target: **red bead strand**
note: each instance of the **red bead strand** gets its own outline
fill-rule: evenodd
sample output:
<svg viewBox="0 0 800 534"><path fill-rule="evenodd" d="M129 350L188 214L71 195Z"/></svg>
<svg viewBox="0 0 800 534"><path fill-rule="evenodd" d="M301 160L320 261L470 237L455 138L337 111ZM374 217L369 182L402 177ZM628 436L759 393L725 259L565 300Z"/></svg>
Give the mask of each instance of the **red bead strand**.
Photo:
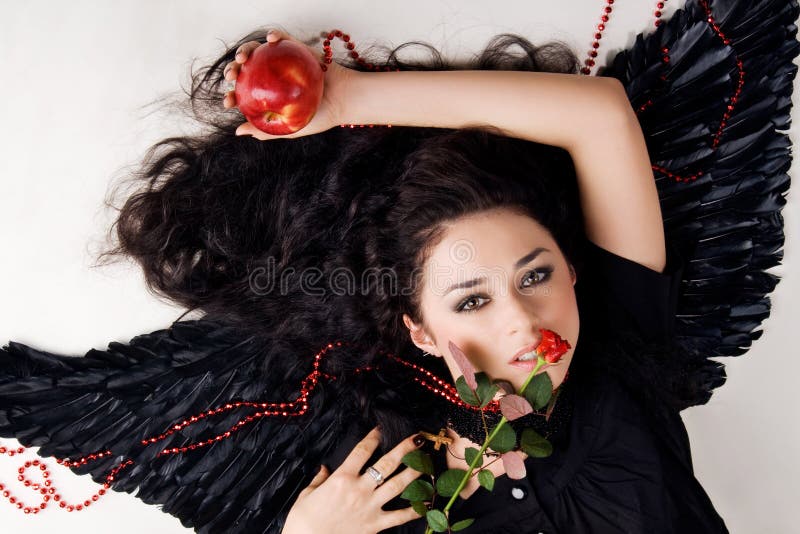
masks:
<svg viewBox="0 0 800 534"><path fill-rule="evenodd" d="M97 501L108 489L108 484L104 484L100 490L82 503L74 504L67 504L57 492L50 479L50 473L46 465L38 459L30 461L25 461L22 467L18 468L18 481L22 482L25 487L29 487L41 494L42 503L29 506L13 495L4 484L0 482L0 490L5 498L18 509L22 510L26 514L38 514L40 510L44 510L51 499L59 504L59 508L66 508L68 512L79 511ZM40 483L29 479L25 475L25 471L32 468L37 468L44 480ZM25 447L19 447L15 450L0 445L0 454L7 454L11 456L25 452Z"/></svg>
<svg viewBox="0 0 800 534"><path fill-rule="evenodd" d="M331 42L336 38L341 39L346 49L349 50L349 56L355 59L355 61L369 70L378 71L392 71L390 67L386 66L382 67L366 62L355 50L355 45L350 36L337 29L330 32L322 32L321 35L324 39L323 44L324 57L323 61L322 70L327 72L327 65L332 62L332 53ZM366 125L362 124L358 125L352 124L341 124L340 127L363 127L367 126L371 128L375 126L383 126L371 124ZM401 69L394 69L398 73ZM384 125L390 128L391 124Z"/></svg>
<svg viewBox="0 0 800 534"><path fill-rule="evenodd" d="M589 75L595 65L601 38L613 11L614 0L607 0L604 8L586 59L579 73ZM718 146L724 129L735 107L744 83L744 72L742 60L737 57L738 79L737 86L734 93L731 97L712 141L712 147L715 151ZM351 56L370 70L377 69L374 65L364 62L354 50L354 46L349 35L342 33L339 29L328 33L322 32L325 39L323 46L325 53L325 63L329 64L332 60L332 54L330 44L333 39L338 37L343 41ZM698 171L692 174L686 175L671 172L669 169L653 164L652 169L665 175L679 182L687 182L692 181L703 175L703 171ZM708 22L725 45L730 45L730 39L726 37L715 22L709 6L706 0L699 0L706 13ZM658 28L663 23L661 19L666 0L656 2L654 27ZM653 101L649 99L635 110L638 115L653 105ZM662 51L662 64L667 65L670 60L668 47L663 47ZM367 125L344 124L339 127L371 127L376 126L371 124ZM666 82L666 75L662 74L659 79ZM328 69L323 65L323 71ZM390 70L387 66L383 70Z"/></svg>
<svg viewBox="0 0 800 534"><path fill-rule="evenodd" d="M214 416L236 408L249 407L262 408L252 415L246 416L224 432L208 440L182 447L164 449L156 455L185 453L227 438L247 424L264 416L282 416L291 417L305 414L308 409L308 398L320 379L335 380L336 377L319 371L320 360L329 349L342 346L343 342L330 343L314 356L313 371L301 381L300 394L294 401L277 403L233 402L190 417L174 425L164 433L142 440L141 445L147 445L164 440L170 435L206 417ZM27 506L10 493L5 484L0 483L0 494L26 514L37 514L40 510L44 510L51 499L70 512L88 507L106 493L118 472L135 462L127 459L111 470L99 491L81 503L71 504L65 502L52 484L46 464L35 459L25 462L18 470L18 481L42 494L42 502L35 506ZM462 402L454 386L418 365L387 353L383 353L396 361L413 369L417 374L414 380L430 391L463 408L479 409ZM370 70L392 70L388 67L378 68L360 58L349 36L337 30L325 34L323 45L325 53L324 63L329 64L332 60L331 41L335 38L340 38L350 52L350 56ZM718 147L722 133L734 109L744 84L745 73L742 60L736 55L738 74L737 87L731 98L712 142L714 150ZM608 5L604 8L589 54L581 73L588 75L595 64L601 37L609 18L614 0L606 0ZM96 452L74 461L67 459L56 459L57 463L70 467L84 465L90 461L112 455L112 451ZM716 23L706 0L699 0L707 15L707 21L725 45L730 45L730 40ZM677 175L662 167L653 164L653 169L681 182L687 182L703 175L702 171L686 176ZM25 470L37 466L43 479L43 483L37 483L25 477ZM0 445L0 453L12 457L25 451L25 447L9 448ZM664 2L659 1L656 6L654 27L660 25ZM499 412L499 403L493 399L486 407L489 412ZM669 51L666 47L662 49L662 63L669 64ZM653 103L649 100L636 110L637 114L643 112ZM366 366L355 370L359 372L373 370L381 366ZM662 82L667 80L662 74ZM570 376L568 371L564 381ZM323 71L328 69L322 64Z"/></svg>
<svg viewBox="0 0 800 534"><path fill-rule="evenodd" d="M345 342L337 341L328 344L314 355L312 372L301 381L300 393L294 401L286 402L260 403L245 401L227 403L221 406L184 419L173 425L164 433L143 440L139 443L145 446L162 441L172 434L203 419L241 407L255 407L261 410L243 418L226 431L210 439L182 447L166 448L160 451L156 456L184 453L230 437L248 423L265 416L297 416L305 414L308 409L308 400L320 379L336 380L335 376L322 372L319 368L323 357L329 350L350 344ZM46 508L48 500L52 499L69 512L81 510L95 502L106 493L118 472L134 462L128 458L111 470L100 490L82 503L69 504L57 493L50 480L50 474L45 465L37 459L32 461L26 461L23 467L18 468L18 480L38 491L43 495L43 502L33 507L26 506L14 496L0 483L1 494L19 509L24 509L24 513L36 513ZM379 352L416 372L415 381L436 395L438 395L459 406L477 410L478 408L464 403L460 398L454 386L421 366L405 360L385 351ZM113 455L113 451L96 452L75 460L56 458L56 462L67 467L78 467L94 460ZM38 465L44 479L43 485L24 478L25 470ZM12 455L24 453L25 447L19 447L15 450L0 446L0 454ZM500 411L499 401L493 400L485 408L492 412ZM356 373L378 369L381 365L357 367ZM563 382L570 376L568 371Z"/></svg>
<svg viewBox="0 0 800 534"><path fill-rule="evenodd" d="M717 150L723 133L740 97L744 85L745 73L742 60L735 52L737 71L737 85L729 99L718 126L711 140L712 152ZM674 173L667 168L657 165L652 165L652 169L680 183L691 182L704 175L702 169L690 174ZM705 12L706 16L706 22L710 25L717 36L726 46L730 46L731 40L722 31L720 26L716 23L710 7L707 0L699 0L700 4ZM665 65L669 63L669 51L665 46L662 50L662 61ZM654 103L649 99L635 111L640 114ZM664 3L658 1L656 15L660 16ZM666 76L662 74L659 79L666 82Z"/></svg>
<svg viewBox="0 0 800 534"><path fill-rule="evenodd" d="M745 74L742 60L737 56L736 62L738 71L737 87L731 97L711 142L712 149L716 150L720 142L721 137L728 120L733 112L743 87ZM603 13L588 54L588 58L584 62L585 66L580 69L581 74L587 75L591 73L591 69L595 64L601 37L611 14L614 0L606 0L608 5L604 8ZM664 167L653 164L652 169L678 182L686 182L693 181L704 174L702 170L686 175L675 173ZM699 0L706 14L706 21L725 45L730 45L731 41L721 30L720 26L716 24L707 0ZM665 4L665 0L656 2L654 27L659 27L662 22L661 18ZM662 63L667 66L670 61L669 50L666 46L661 49L662 55ZM653 105L653 101L649 99L635 110L638 115ZM662 74L660 78L663 83L667 80L666 75Z"/></svg>

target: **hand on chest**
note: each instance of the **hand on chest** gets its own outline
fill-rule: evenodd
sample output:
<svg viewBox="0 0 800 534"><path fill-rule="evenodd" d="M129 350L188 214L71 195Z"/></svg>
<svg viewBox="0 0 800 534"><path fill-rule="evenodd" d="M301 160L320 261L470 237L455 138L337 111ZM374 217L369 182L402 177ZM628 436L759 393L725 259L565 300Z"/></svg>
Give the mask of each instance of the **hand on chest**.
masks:
<svg viewBox="0 0 800 534"><path fill-rule="evenodd" d="M450 469L458 469L469 470L469 465L465 459L465 449L470 447L480 450L481 445L459 435L448 427L448 437L454 441L447 446L445 453L447 457L447 467ZM482 468L491 471L495 478L506 475L506 471L503 462L498 454L487 450L484 454ZM477 476L478 469L476 468L464 488L460 494L463 499L469 498L480 486ZM528 456L521 451L515 451L514 454L521 454L524 460Z"/></svg>

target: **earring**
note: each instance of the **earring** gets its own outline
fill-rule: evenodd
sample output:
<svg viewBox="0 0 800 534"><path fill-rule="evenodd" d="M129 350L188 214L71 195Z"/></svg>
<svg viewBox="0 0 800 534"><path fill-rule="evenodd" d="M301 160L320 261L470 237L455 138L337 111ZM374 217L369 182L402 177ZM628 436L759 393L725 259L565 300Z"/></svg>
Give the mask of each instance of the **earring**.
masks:
<svg viewBox="0 0 800 534"><path fill-rule="evenodd" d="M423 351L423 356L432 356L432 354L426 351Z"/></svg>

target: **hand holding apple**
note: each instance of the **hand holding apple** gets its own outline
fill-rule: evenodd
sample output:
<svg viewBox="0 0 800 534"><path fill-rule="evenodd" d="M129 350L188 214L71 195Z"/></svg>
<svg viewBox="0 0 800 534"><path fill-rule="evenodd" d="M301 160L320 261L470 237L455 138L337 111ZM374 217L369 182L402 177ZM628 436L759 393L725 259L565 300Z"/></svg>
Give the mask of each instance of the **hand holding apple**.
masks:
<svg viewBox="0 0 800 534"><path fill-rule="evenodd" d="M293 133L307 125L313 118L322 99L324 84L324 70L307 46L290 39L279 39L259 45L248 54L247 62L239 68L234 95L240 110L251 124L260 130L272 135L284 135Z"/></svg>
<svg viewBox="0 0 800 534"><path fill-rule="evenodd" d="M325 131L340 124L347 81L354 71L339 65L334 61L327 65L327 71L322 70L324 54L278 30L272 30L267 36L266 43L251 41L241 46L236 52L235 59L226 66L224 76L226 80L236 81L236 88L226 94L222 105L227 108L237 106L248 120L237 128L236 135L250 135L262 140L299 137Z"/></svg>

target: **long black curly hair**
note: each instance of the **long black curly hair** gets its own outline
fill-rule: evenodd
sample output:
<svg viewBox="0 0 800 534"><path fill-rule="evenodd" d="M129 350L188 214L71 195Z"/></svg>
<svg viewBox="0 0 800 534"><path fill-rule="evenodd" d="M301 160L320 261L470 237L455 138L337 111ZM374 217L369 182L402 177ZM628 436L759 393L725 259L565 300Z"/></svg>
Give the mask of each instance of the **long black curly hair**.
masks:
<svg viewBox="0 0 800 534"><path fill-rule="evenodd" d="M194 73L186 105L205 130L196 135L165 138L149 149L140 168L131 178L139 189L126 199L109 234L114 246L100 255L99 263L127 256L141 264L148 289L157 296L239 326L270 341L262 369L288 378L308 371L312 354L334 338L356 344L364 350L339 352L329 363L328 371L344 377L351 369L376 361L384 350L409 358L420 357L401 320L403 312L424 323L419 310L417 277L427 252L440 236L442 223L479 211L503 206L530 215L549 231L581 279L584 232L572 159L564 149L505 136L489 125L454 130L437 128L335 128L312 136L264 141L234 134L244 120L238 109L223 109L223 70L239 46L253 39L264 43L266 28L257 29L236 42L211 64ZM384 59L361 54L369 63L397 70L515 70L578 73L579 62L572 49L557 40L538 47L519 35L502 34L493 38L481 53L466 61L447 63L433 47L415 41L398 46ZM384 444L395 442L414 430L411 423L378 406L368 394L362 397L363 412L384 427ZM430 61L404 62L396 54L411 43L427 47L431 53ZM446 375L444 364L426 359L426 365ZM364 71L355 60L345 67ZM523 54L510 51L516 44Z"/></svg>

